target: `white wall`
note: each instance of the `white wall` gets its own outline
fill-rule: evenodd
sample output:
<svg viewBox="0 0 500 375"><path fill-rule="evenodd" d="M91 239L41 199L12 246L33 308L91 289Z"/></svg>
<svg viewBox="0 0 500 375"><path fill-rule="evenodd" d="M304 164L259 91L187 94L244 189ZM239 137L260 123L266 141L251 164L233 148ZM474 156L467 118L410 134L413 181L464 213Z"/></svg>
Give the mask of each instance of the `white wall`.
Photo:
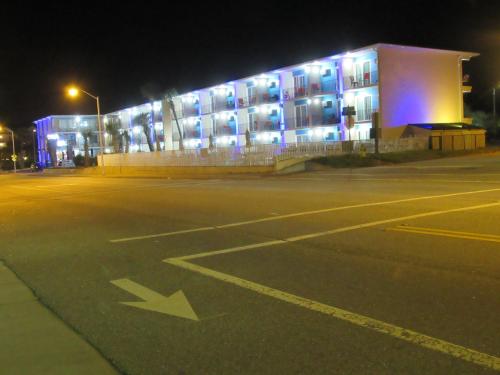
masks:
<svg viewBox="0 0 500 375"><path fill-rule="evenodd" d="M412 47L406 47L386 46L382 45L378 50L379 58L379 79L382 137L400 137L406 124L433 123L448 123L461 122L463 118L463 101L461 85L462 74L460 60L460 53L451 51L437 51Z"/></svg>

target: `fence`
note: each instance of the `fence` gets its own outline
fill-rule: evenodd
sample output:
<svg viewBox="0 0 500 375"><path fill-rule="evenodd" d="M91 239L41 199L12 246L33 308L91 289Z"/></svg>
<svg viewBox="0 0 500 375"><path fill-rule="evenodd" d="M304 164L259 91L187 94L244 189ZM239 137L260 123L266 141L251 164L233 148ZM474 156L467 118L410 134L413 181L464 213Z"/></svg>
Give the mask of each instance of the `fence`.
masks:
<svg viewBox="0 0 500 375"><path fill-rule="evenodd" d="M113 154L105 154L105 166L113 166L157 167L162 166L271 166L280 161L297 158L310 158L324 156L341 155L351 153L360 153L362 150L372 154L375 150L374 140L360 141L309 142L286 144L265 144L253 145L249 147L241 146L215 148L211 150L207 149L192 149L181 151L168 151L147 153ZM412 150L427 149L429 144L428 137L415 137L390 140L380 140L379 145L380 152L391 152Z"/></svg>

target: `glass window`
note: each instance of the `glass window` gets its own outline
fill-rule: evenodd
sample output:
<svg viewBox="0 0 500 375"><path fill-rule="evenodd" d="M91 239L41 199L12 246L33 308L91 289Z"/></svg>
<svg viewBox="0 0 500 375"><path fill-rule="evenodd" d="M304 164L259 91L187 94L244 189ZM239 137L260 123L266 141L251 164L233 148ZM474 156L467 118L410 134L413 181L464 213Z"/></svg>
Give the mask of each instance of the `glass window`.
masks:
<svg viewBox="0 0 500 375"><path fill-rule="evenodd" d="M307 105L299 105L295 107L296 113L296 127L298 128L303 127L307 127L308 125L308 110Z"/></svg>

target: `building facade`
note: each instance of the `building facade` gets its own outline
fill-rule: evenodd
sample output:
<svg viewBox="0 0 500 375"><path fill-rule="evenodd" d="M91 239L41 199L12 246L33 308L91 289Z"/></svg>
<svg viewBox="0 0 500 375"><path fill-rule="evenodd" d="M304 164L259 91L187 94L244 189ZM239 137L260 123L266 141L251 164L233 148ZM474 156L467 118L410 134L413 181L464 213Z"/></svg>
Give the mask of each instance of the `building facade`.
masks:
<svg viewBox="0 0 500 375"><path fill-rule="evenodd" d="M179 95L173 98L173 106L166 100L149 103L103 115L103 124L113 123L120 128L116 132L108 125L104 131L106 152L123 151L136 152L154 149L177 150L182 133L183 145L186 149L229 147L263 144L289 144L305 142L330 142L350 140L366 140L373 136L374 120L378 122L381 138L399 138L405 136L407 126L413 124L471 124L471 120L463 116L463 94L471 91L469 84L463 80L462 63L479 54L476 53L384 44L375 45L267 72ZM40 161L44 161L43 153L51 153L44 146L55 140L56 157L63 156L64 148L71 144L75 153L81 151L81 138L82 120L65 116L52 116L34 123L43 130L38 132L40 151ZM95 116L85 116L87 122L95 124ZM91 138L92 150L98 148L96 139ZM348 107L354 110L351 116L346 115Z"/></svg>

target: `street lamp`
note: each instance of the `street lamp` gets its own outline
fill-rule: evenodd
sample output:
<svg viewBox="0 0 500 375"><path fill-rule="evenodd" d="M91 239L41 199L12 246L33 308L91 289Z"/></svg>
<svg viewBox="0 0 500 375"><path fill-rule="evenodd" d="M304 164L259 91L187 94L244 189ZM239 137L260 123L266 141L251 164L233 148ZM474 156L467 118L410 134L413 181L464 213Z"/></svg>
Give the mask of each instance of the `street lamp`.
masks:
<svg viewBox="0 0 500 375"><path fill-rule="evenodd" d="M500 82L498 82L497 85L492 88L492 93L493 111L493 118L494 132L495 136L497 135L497 131L496 114L496 89L499 88L500 88Z"/></svg>
<svg viewBox="0 0 500 375"><path fill-rule="evenodd" d="M101 121L99 96L95 96L79 88L75 87L70 87L67 92L70 97L74 98L78 96L80 91L95 100L96 100L97 112L98 131L99 135L98 137L99 141L101 165L103 175L105 174L104 155L103 141L102 136L103 138L103 133Z"/></svg>
<svg viewBox="0 0 500 375"><path fill-rule="evenodd" d="M16 164L17 158L15 148L15 143L14 134L13 130L9 129L9 128L2 125L0 125L0 131L1 133L4 129L10 132L11 133L12 145L13 152L12 157L14 169L14 173L17 173L17 169Z"/></svg>

